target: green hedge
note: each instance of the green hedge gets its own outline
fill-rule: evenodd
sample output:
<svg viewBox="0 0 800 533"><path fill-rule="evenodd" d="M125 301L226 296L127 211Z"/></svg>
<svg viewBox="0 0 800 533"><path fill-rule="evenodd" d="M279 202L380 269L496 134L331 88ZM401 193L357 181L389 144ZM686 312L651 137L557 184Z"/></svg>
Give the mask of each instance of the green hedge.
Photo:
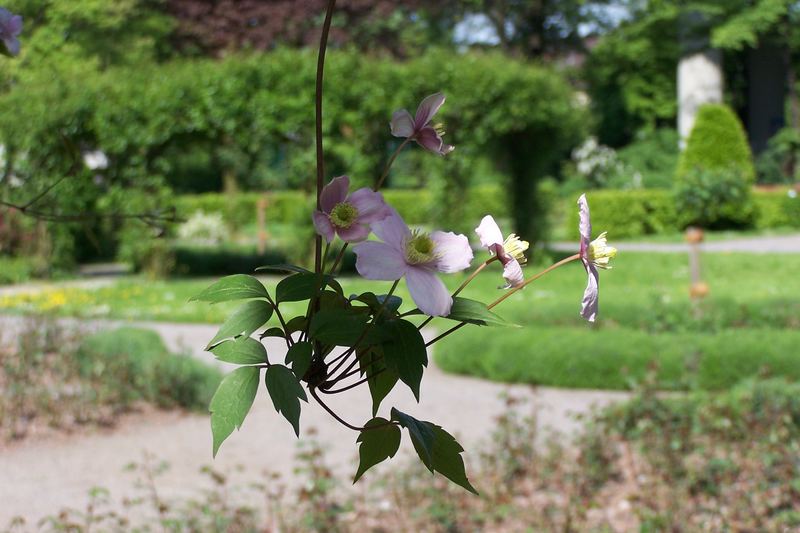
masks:
<svg viewBox="0 0 800 533"><path fill-rule="evenodd" d="M175 203L178 214L183 218L187 218L197 211L208 213L221 213L227 223L234 229L239 229L256 222L258 200L265 197L268 203L265 212L266 223L299 224L309 220L313 204L312 197L299 191L277 191L264 193L239 193L235 194L215 193L176 196ZM431 224L437 209L435 195L430 190L383 190L384 197L389 204L396 208L409 224ZM501 218L506 209L506 195L501 187L492 185L482 185L471 188L467 196L465 218L474 222L476 226L484 215L492 213Z"/></svg>
<svg viewBox="0 0 800 533"><path fill-rule="evenodd" d="M667 190L600 190L587 193L594 227L596 231L608 231L612 239L629 238L682 231L681 218L676 209L673 194ZM788 189L767 190L754 190L752 196L755 203L754 226L759 229L784 228L800 228L800 197L790 197ZM573 200L566 200L565 235L577 234L578 213Z"/></svg>

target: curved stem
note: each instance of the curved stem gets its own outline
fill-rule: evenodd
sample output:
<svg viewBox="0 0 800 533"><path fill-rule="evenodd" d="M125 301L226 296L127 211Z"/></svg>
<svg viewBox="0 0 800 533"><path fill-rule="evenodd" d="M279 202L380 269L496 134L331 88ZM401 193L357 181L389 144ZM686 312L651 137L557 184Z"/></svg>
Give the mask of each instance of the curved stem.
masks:
<svg viewBox="0 0 800 533"><path fill-rule="evenodd" d="M328 406L323 402L317 394L315 389L312 386L309 391L312 396L333 418L346 427L352 430L361 432L388 426L389 425L399 425L399 423L395 421L390 421L387 423L366 427L359 427L348 423L338 415Z"/></svg>
<svg viewBox="0 0 800 533"><path fill-rule="evenodd" d="M339 264L342 260L349 243L345 242L339 252L333 264L330 269L329 274L332 275L336 275L336 269Z"/></svg>
<svg viewBox="0 0 800 533"><path fill-rule="evenodd" d="M382 174L376 183L373 189L374 191L378 191L382 186L389 173L392 166L398 156L403 149L412 139L407 137L399 146L392 155L386 165Z"/></svg>

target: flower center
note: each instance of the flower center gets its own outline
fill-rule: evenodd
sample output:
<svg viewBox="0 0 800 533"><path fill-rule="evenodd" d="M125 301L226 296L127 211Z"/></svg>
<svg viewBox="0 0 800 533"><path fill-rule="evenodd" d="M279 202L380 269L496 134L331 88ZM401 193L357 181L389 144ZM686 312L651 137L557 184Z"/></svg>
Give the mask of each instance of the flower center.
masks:
<svg viewBox="0 0 800 533"><path fill-rule="evenodd" d="M419 264L431 262L436 258L435 248L435 244L429 235L425 233L415 231L410 239L406 242L406 259L409 264Z"/></svg>
<svg viewBox="0 0 800 533"><path fill-rule="evenodd" d="M511 234L504 240L503 248L506 253L518 261L519 264L525 264L526 260L524 253L529 247L529 243L520 239L517 235Z"/></svg>
<svg viewBox="0 0 800 533"><path fill-rule="evenodd" d="M342 202L337 204L332 210L329 216L333 225L340 228L349 228L356 220L358 216L358 210L351 204L346 202Z"/></svg>
<svg viewBox="0 0 800 533"><path fill-rule="evenodd" d="M600 236L589 244L587 255L587 259L599 268L606 269L613 268L608 264L612 258L616 257L617 249L607 245L607 233L603 232Z"/></svg>

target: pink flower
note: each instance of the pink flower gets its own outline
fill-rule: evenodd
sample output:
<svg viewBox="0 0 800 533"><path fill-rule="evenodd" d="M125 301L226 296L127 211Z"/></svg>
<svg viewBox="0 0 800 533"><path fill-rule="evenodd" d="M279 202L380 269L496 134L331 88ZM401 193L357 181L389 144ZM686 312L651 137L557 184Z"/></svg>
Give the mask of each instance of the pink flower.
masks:
<svg viewBox="0 0 800 533"><path fill-rule="evenodd" d="M316 209L312 217L317 233L321 235L330 243L338 233L341 239L347 242L359 242L365 240L370 232L369 224L377 222L385 218L391 213L390 208L385 202L381 194L368 188L359 189L348 196L349 184L349 176L341 176L334 179L322 189L320 200L321 211Z"/></svg>
<svg viewBox="0 0 800 533"><path fill-rule="evenodd" d="M380 222L372 224L372 231L384 242L368 241L358 245L353 249L357 256L356 267L359 274L367 279L374 280L395 281L405 276L409 291L415 303L423 313L432 316L449 316L452 304L452 298L444 285L435 272L454 273L468 268L473 256L467 237L449 232L435 231L429 234L419 231L412 231L393 208L391 215Z"/></svg>
<svg viewBox="0 0 800 533"><path fill-rule="evenodd" d="M506 288L516 288L522 286L524 282L524 278L521 267L526 261L524 253L529 247L529 243L521 240L514 234L510 234L505 240L502 233L492 216L488 215L482 219L480 224L475 230L483 247L487 248L489 252L497 257L503 265L503 276L506 281Z"/></svg>
<svg viewBox="0 0 800 533"><path fill-rule="evenodd" d="M602 233L596 240L591 241L592 228L588 203L584 193L578 200L580 220L579 229L581 237L580 246L580 256L588 275L588 282L583 296L581 316L591 322L595 321L598 310L599 273L597 268L610 269L609 261L616 256L617 250L607 245L606 232Z"/></svg>
<svg viewBox="0 0 800 533"><path fill-rule="evenodd" d="M444 144L442 137L444 133L440 127L431 126L430 123L436 113L445 102L445 96L441 93L436 93L425 98L420 104L413 119L407 110L403 109L394 112L391 123L391 132L393 136L413 139L421 146L432 152L445 156L455 148L450 145Z"/></svg>
<svg viewBox="0 0 800 533"><path fill-rule="evenodd" d="M22 17L18 15L14 15L4 8L0 8L0 40L3 43L6 55L15 56L19 54L20 50L20 44L17 37L22 31L23 23Z"/></svg>

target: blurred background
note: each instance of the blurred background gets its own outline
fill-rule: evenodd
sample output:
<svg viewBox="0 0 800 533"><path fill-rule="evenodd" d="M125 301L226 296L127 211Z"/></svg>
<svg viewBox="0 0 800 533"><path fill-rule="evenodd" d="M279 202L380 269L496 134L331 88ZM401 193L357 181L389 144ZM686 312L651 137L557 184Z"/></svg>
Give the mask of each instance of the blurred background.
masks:
<svg viewBox="0 0 800 533"><path fill-rule="evenodd" d="M401 141L389 135L390 114L440 90L448 99L438 116L455 151L444 159L410 146L393 165L384 194L410 224L472 233L486 213L532 243L529 273L577 250L577 196L587 192L596 234L604 230L621 251L613 271L602 273L600 323L590 328L577 316L585 273L573 264L509 299L499 313L526 328L498 334L468 327L437 347L431 389L462 391L485 416L480 424L443 410L439 424L467 434L470 445L487 437L495 448L472 459L488 494L477 501L431 487L429 478L401 478L391 504L343 501L313 442L299 456L308 480L295 495L298 473L287 469L287 495L302 502L302 525L274 511L275 530L333 530L367 524L382 504L391 530L542 530L740 531L800 527L800 410L797 380L800 376L800 80L800 2L785 0L340 0L334 17L325 82L325 152L328 178L347 173L357 187L373 183ZM102 464L113 470L154 449L176 417L192 427L174 437L201 441L194 457L183 448L163 452L175 467L165 483L168 495L209 462L206 405L221 375L201 349L233 307L187 303L214 278L276 263L311 262L315 168L313 129L316 50L326 2L319 0L7 0L3 7L24 17L20 56L0 61L0 305L6 332L0 362L0 472L55 450L72 464L91 438L98 457L118 445L120 419L135 442ZM58 474L45 468L37 476L20 468L8 484L9 516L41 517L71 506L71 519L84 524L86 491L102 482L82 470ZM171 502L169 518L208 531L208 515L245 530L268 529L258 514L239 524L238 503L221 505L212 492L190 512ZM467 296L487 302L496 297L499 277L487 275L471 285ZM538 448L544 425L577 440ZM468 393L476 382L453 374L488 379L484 402ZM547 413L533 420L512 414L528 401ZM35 497L46 479L58 488L44 503ZM515 399L496 399L509 383L522 384ZM423 514L397 519L409 507L423 507ZM335 459L351 465L352 445ZM226 465L250 461L241 449ZM352 255L345 256L344 273L354 274ZM597 402L618 409L591 414ZM567 421L567 409L591 420ZM281 462L291 463L292 449L281 449ZM269 408L256 416L280 423ZM346 290L367 290L354 277Z"/></svg>

